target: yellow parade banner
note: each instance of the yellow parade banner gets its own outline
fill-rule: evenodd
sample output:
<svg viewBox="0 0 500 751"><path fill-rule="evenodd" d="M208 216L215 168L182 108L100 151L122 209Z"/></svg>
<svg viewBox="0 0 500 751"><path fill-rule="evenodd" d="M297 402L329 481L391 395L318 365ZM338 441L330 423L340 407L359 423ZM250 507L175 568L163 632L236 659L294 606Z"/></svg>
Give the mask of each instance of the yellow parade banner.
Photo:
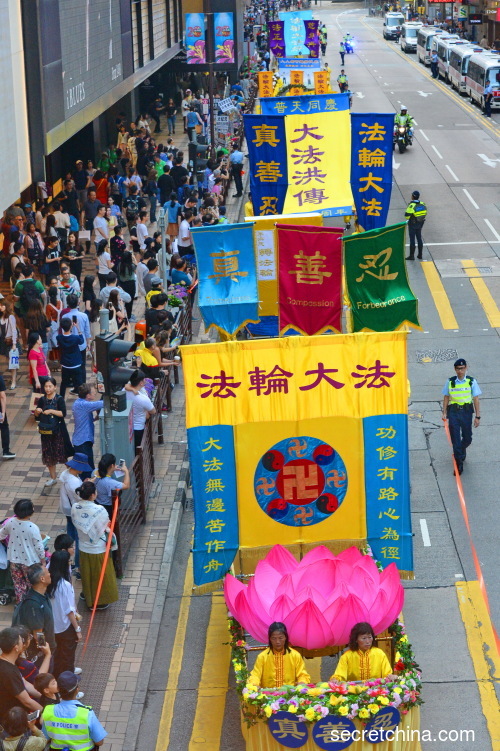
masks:
<svg viewBox="0 0 500 751"><path fill-rule="evenodd" d="M315 94L325 94L329 93L330 89L330 75L329 71L314 71L314 80Z"/></svg>
<svg viewBox="0 0 500 751"><path fill-rule="evenodd" d="M291 70L290 73L290 83L293 87L302 86L303 84L303 70ZM290 96L294 96L301 95L303 92L301 88L292 88L289 93Z"/></svg>
<svg viewBox="0 0 500 751"><path fill-rule="evenodd" d="M350 182L351 140L350 110L343 110L333 112L302 115L289 115L285 117L285 127L287 147L288 188L282 213L294 214L320 210L327 216L352 214L353 199Z"/></svg>
<svg viewBox="0 0 500 751"><path fill-rule="evenodd" d="M269 97L273 96L273 75L272 71L262 71L257 73L258 79L258 83L259 97Z"/></svg>
<svg viewBox="0 0 500 751"><path fill-rule="evenodd" d="M298 225L306 223L315 226L323 226L323 215L316 213L298 215L296 216L276 215L259 217L248 217L244 220L254 222L254 245L256 260L260 316L278 316L278 287L277 264L277 240L276 223L296 224Z"/></svg>

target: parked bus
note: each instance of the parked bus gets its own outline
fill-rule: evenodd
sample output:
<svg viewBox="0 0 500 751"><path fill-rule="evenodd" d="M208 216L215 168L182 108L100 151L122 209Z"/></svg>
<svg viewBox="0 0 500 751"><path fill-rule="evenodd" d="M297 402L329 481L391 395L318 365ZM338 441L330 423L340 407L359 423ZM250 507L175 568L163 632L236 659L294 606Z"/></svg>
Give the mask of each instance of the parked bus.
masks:
<svg viewBox="0 0 500 751"><path fill-rule="evenodd" d="M483 48L472 45L457 45L451 50L449 62L448 75L451 86L457 90L460 94L466 94L466 75L470 58L474 53L479 54L483 53Z"/></svg>
<svg viewBox="0 0 500 751"><path fill-rule="evenodd" d="M452 37L438 39L437 44L438 65L439 75L442 78L448 83L449 81L448 72L450 55L453 48L457 46L462 46L467 45L467 42L456 36L450 36Z"/></svg>
<svg viewBox="0 0 500 751"><path fill-rule="evenodd" d="M466 76L466 92L470 97L472 101L478 103L484 110L484 90L488 79L493 89L493 98L491 103L492 109L500 109L500 56L498 52L485 51L482 53L474 53L469 60Z"/></svg>
<svg viewBox="0 0 500 751"><path fill-rule="evenodd" d="M417 48L417 35L423 24L420 22L405 22L402 27L401 31L400 42L401 50L406 53L411 52L416 52Z"/></svg>
<svg viewBox="0 0 500 751"><path fill-rule="evenodd" d="M402 13L398 12L387 12L384 17L384 22L383 35L385 39L391 39L398 40L401 32L401 28L404 23L405 19Z"/></svg>
<svg viewBox="0 0 500 751"><path fill-rule="evenodd" d="M436 27L430 27L423 27L418 31L417 40L417 52L418 60L427 66L430 65L431 59L431 47L433 38L444 33L443 30Z"/></svg>

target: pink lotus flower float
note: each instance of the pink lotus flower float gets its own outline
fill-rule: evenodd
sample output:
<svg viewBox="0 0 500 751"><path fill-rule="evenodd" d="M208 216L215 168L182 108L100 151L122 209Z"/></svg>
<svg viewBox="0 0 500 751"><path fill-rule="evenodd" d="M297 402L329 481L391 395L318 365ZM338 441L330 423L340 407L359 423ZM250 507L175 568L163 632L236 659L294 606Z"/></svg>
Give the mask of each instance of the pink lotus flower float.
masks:
<svg viewBox="0 0 500 751"><path fill-rule="evenodd" d="M377 635L393 623L403 608L404 592L396 565L392 563L380 573L371 557L352 547L335 556L325 546L320 546L307 553L299 563L290 552L277 544L257 566L253 577L246 586L232 575L226 575L224 585L225 602L232 616L259 642L267 643L267 631L271 622L280 621L286 624L292 644L309 650L320 649L330 646L347 644L352 627L358 622L365 621L371 624Z"/></svg>

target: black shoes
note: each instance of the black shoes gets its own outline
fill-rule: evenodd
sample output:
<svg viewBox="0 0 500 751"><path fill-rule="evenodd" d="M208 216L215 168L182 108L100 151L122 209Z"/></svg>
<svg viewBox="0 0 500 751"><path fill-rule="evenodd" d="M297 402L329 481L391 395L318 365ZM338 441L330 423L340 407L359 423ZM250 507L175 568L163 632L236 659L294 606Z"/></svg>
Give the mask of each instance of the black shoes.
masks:
<svg viewBox="0 0 500 751"><path fill-rule="evenodd" d="M414 261L415 259L414 255L410 255L406 257L406 260L410 260Z"/></svg>

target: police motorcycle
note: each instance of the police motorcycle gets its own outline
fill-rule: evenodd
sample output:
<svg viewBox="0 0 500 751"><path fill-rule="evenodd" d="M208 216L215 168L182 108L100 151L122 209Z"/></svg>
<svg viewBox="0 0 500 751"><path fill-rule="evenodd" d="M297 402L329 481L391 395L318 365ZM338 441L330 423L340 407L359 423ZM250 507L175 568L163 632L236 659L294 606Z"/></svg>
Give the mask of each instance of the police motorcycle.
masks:
<svg viewBox="0 0 500 751"><path fill-rule="evenodd" d="M353 54L354 52L354 41L353 37L348 34L348 35L345 36L343 41L344 43L345 54Z"/></svg>
<svg viewBox="0 0 500 751"><path fill-rule="evenodd" d="M405 152L407 147L412 145L412 136L411 129L406 125L401 125L396 123L394 127L393 144L393 152L396 148L396 144L401 154Z"/></svg>

